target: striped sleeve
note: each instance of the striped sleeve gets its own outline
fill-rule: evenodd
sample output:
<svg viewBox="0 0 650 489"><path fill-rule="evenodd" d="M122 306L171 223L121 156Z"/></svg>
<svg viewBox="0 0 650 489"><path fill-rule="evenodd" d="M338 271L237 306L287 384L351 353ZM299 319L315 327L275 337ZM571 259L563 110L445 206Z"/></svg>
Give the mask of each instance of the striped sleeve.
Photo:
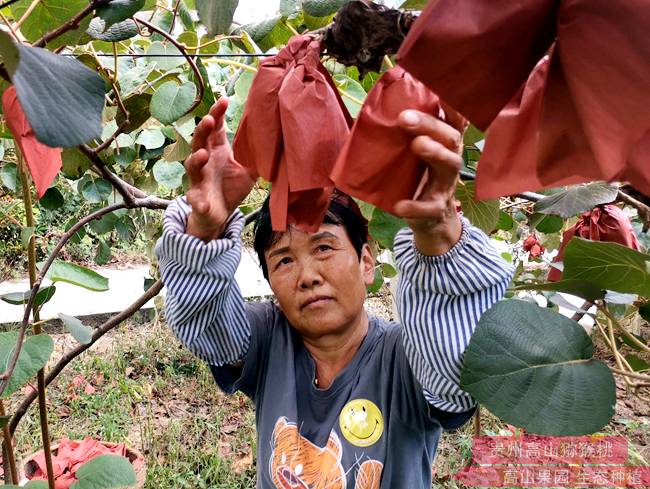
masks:
<svg viewBox="0 0 650 489"><path fill-rule="evenodd" d="M236 363L246 355L250 341L250 327L245 312L245 305L234 276L241 258L241 234L244 224L244 217L238 209L230 217L223 237L208 243L185 233L188 218L191 208L184 198L178 198L166 210L163 223L163 234L156 246L156 254L159 261L162 278L167 290L165 309L167 321L178 338L191 352L211 365L218 366Z"/></svg>
<svg viewBox="0 0 650 489"><path fill-rule="evenodd" d="M460 241L444 255L431 257L422 255L414 246L412 230L408 229L401 230L396 237L395 252L397 263L401 273L398 289L397 305L404 330L403 338L406 355L413 371L423 388L425 397L430 404L444 411L458 413L471 409L475 404L471 396L459 387L462 356L476 327L481 314L502 298L514 272L513 267L505 261L491 245L486 235L463 218L463 228Z"/></svg>

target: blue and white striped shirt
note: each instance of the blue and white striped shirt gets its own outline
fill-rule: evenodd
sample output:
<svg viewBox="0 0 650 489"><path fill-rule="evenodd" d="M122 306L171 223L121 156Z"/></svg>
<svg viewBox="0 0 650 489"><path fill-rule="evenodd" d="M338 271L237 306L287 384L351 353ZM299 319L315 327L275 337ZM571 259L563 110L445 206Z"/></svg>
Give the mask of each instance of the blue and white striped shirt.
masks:
<svg viewBox="0 0 650 489"><path fill-rule="evenodd" d="M514 270L491 245L486 235L463 218L463 229L460 241L444 255L433 257L424 256L414 247L412 230L400 230L395 241L395 253L398 267L401 273L397 301L404 332L403 339L406 354L414 374L422 386L426 400L440 410L457 413L468 411L475 404L471 396L459 387L462 357L482 313L503 297ZM167 288L166 313L168 322L176 335L194 354L211 365L220 366L239 362L245 357L250 341L250 328L245 312L245 304L234 276L241 257L241 234L244 223L243 215L237 210L230 218L223 238L206 243L185 233L190 207L184 198L178 198L167 210L164 217L163 234L156 247L163 280Z"/></svg>

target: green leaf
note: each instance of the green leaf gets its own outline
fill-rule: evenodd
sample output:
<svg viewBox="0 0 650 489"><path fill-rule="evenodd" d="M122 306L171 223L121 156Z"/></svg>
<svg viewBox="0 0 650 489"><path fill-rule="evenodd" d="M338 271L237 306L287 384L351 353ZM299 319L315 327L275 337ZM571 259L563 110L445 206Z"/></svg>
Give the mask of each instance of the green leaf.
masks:
<svg viewBox="0 0 650 489"><path fill-rule="evenodd" d="M92 178L82 182L79 190L87 201L95 203L100 203L108 199L113 189L112 185L107 181L100 178L92 179Z"/></svg>
<svg viewBox="0 0 650 489"><path fill-rule="evenodd" d="M280 4L279 11L283 17L290 17L300 12L301 8L301 0L280 0Z"/></svg>
<svg viewBox="0 0 650 489"><path fill-rule="evenodd" d="M46 50L21 44L9 46L12 42L7 33L0 32L0 54L5 60L5 65L16 90L19 101L39 141L52 147L71 147L84 143L101 135L101 117L104 104L104 82L102 78L75 59L58 55ZM18 50L20 60L15 64L13 57L14 48Z"/></svg>
<svg viewBox="0 0 650 489"><path fill-rule="evenodd" d="M85 288L89 290L101 292L109 289L109 283L108 278L104 277L96 272L87 268L74 264L59 260L55 260L49 269L46 276L53 282L61 281Z"/></svg>
<svg viewBox="0 0 650 489"><path fill-rule="evenodd" d="M108 489L128 487L132 486L136 484L136 474L134 469L129 460L124 457L113 455L101 455L83 464L77 471L75 475L78 481L74 483L69 487L72 489Z"/></svg>
<svg viewBox="0 0 650 489"><path fill-rule="evenodd" d="M614 291L641 295L646 297L650 296L650 275L647 270L650 265L650 256L631 249L617 243L607 242L596 242L574 237L565 248L563 278L589 281L600 288Z"/></svg>
<svg viewBox="0 0 650 489"><path fill-rule="evenodd" d="M28 302L31 295L31 291L27 291L22 293L18 292L4 294L0 296L0 299L12 305L26 305ZM35 306L41 306L50 300L56 291L56 286L48 286L46 287L40 288L36 295L35 302Z"/></svg>
<svg viewBox="0 0 650 489"><path fill-rule="evenodd" d="M35 376L37 372L45 366L52 353L54 345L52 338L46 334L41 334L25 338L16 366L5 390L2 394L1 398L5 399L18 390L28 381ZM7 333L0 333L0 368L3 372L7 369L12 355L15 349L18 338L18 332L9 332Z"/></svg>
<svg viewBox="0 0 650 489"><path fill-rule="evenodd" d="M555 312L524 301L514 299L499 302L483 314L464 356L464 366L461 376L461 387L498 417L533 434L560 436L592 434L607 424L614 413L616 390L612 373L605 364L593 358L593 346L590 338L579 324Z"/></svg>
<svg viewBox="0 0 650 489"><path fill-rule="evenodd" d="M190 156L192 147L190 145L183 137L179 135L176 142L166 147L163 153L163 157L165 161L172 162L176 162L183 161Z"/></svg>
<svg viewBox="0 0 650 489"><path fill-rule="evenodd" d="M428 0L407 0L399 7L403 9L420 10L424 9L424 8L428 2Z"/></svg>
<svg viewBox="0 0 650 489"><path fill-rule="evenodd" d="M0 171L0 179L3 185L11 190L11 191L16 192L18 188L19 184L19 179L16 164L12 163L5 163L2 167Z"/></svg>
<svg viewBox="0 0 650 489"><path fill-rule="evenodd" d="M208 114L210 108L216 101L210 82L210 77L204 64L202 63L200 58L196 58L196 65L204 81L204 90L200 105L193 111L193 115L201 118ZM192 72L188 80L196 85L197 81L194 72Z"/></svg>
<svg viewBox="0 0 650 489"><path fill-rule="evenodd" d="M197 91L196 86L190 82L180 85L173 81L167 82L160 86L152 98L151 103L151 115L164 124L170 124L182 117L191 107L195 99Z"/></svg>
<svg viewBox="0 0 650 489"><path fill-rule="evenodd" d="M231 26L234 14L240 0L222 0L218 1L210 0L196 0L196 5L200 22L205 25L208 31L208 36L212 37L221 34L226 34Z"/></svg>
<svg viewBox="0 0 650 489"><path fill-rule="evenodd" d="M114 229L119 217L116 213L112 212L107 214L96 220L90 222L89 225L93 232L99 235L106 234L110 232Z"/></svg>
<svg viewBox="0 0 650 489"><path fill-rule="evenodd" d="M165 142L165 137L160 128L144 129L138 136L136 140L136 144L139 144L150 150L160 148Z"/></svg>
<svg viewBox="0 0 650 489"><path fill-rule="evenodd" d="M21 233L21 245L23 249L27 250L31 239L34 234L35 228L32 226L28 226L30 227L26 227L22 228Z"/></svg>
<svg viewBox="0 0 650 489"><path fill-rule="evenodd" d="M650 370L650 365L644 360L635 355L630 354L625 356L625 358L635 372L640 372Z"/></svg>
<svg viewBox="0 0 650 489"><path fill-rule="evenodd" d="M180 162L167 162L163 160L159 160L153 167L153 173L154 177L159 184L161 184L170 189L175 189L181 186L182 184L183 175L185 175L185 168Z"/></svg>
<svg viewBox="0 0 650 489"><path fill-rule="evenodd" d="M383 284L383 278L380 267L376 267L374 271L374 280L372 284L367 287L368 294L369 293L374 293L378 292Z"/></svg>
<svg viewBox="0 0 650 489"><path fill-rule="evenodd" d="M82 177L90 167L92 164L90 160L76 148L67 148L62 151L62 171L65 177L71 179L78 179Z"/></svg>
<svg viewBox="0 0 650 489"><path fill-rule="evenodd" d="M137 157L137 153L135 149L130 147L126 147L124 148L120 148L119 153L115 151L114 158L115 162L121 166L126 167L130 165Z"/></svg>
<svg viewBox="0 0 650 489"><path fill-rule="evenodd" d="M570 280L564 279L560 281L554 282L519 285L513 289L518 291L523 290L548 291L562 292L577 296L592 302L596 300L604 298L605 292L596 285L586 280Z"/></svg>
<svg viewBox="0 0 650 489"><path fill-rule="evenodd" d="M109 245L101 238L98 243L97 249L94 258L95 263L99 265L105 265L110 260L111 254L111 250Z"/></svg>
<svg viewBox="0 0 650 489"><path fill-rule="evenodd" d="M459 182L456 192L456 198L460 201L464 216L475 226L489 234L494 230L499 220L500 213L498 200L480 201L475 201L475 181L467 181L465 182Z"/></svg>
<svg viewBox="0 0 650 489"><path fill-rule="evenodd" d="M118 78L120 89L120 94L125 97L127 95L134 92L147 78L155 68L155 64L143 60L128 70L123 70L118 74Z"/></svg>
<svg viewBox="0 0 650 489"><path fill-rule="evenodd" d="M135 21L131 19L128 19L110 26L108 29L105 29L105 24L103 20L97 17L92 19L86 32L89 35L94 39L107 42L117 42L129 39L135 36L139 33L137 25Z"/></svg>
<svg viewBox="0 0 650 489"><path fill-rule="evenodd" d="M376 207L373 213L372 218L369 224L369 231L372 237L384 248L393 250L395 236L400 229L407 227L406 221Z"/></svg>
<svg viewBox="0 0 650 489"><path fill-rule="evenodd" d="M337 86L344 92L350 96L362 102L364 101L367 95L362 85L348 76L343 74L335 74L333 78ZM352 117L356 118L361 110L362 105L352 100L348 97L342 96L343 101Z"/></svg>
<svg viewBox="0 0 650 489"><path fill-rule="evenodd" d="M75 317L59 313L58 316L65 326L70 332L73 337L81 344L85 345L91 343L92 339L93 329L83 324L80 320Z"/></svg>
<svg viewBox="0 0 650 489"><path fill-rule="evenodd" d="M509 231L513 228L515 223L513 218L507 213L503 211L499 211L499 217L495 226L496 229L505 231Z"/></svg>
<svg viewBox="0 0 650 489"><path fill-rule="evenodd" d="M566 218L574 216L591 210L598 205L609 203L615 200L618 194L618 188L601 183L591 183L591 184L572 187L565 191L554 194L539 201L534 206L535 212L546 214L551 214Z"/></svg>
<svg viewBox="0 0 650 489"><path fill-rule="evenodd" d="M82 227L71 237L70 242L77 244L80 243L83 238L86 234L86 232ZM64 229L66 232L69 230L79 221L74 217L68 221L65 225Z"/></svg>
<svg viewBox="0 0 650 489"><path fill-rule="evenodd" d="M52 187L47 189L47 190L43 196L39 201L39 205L48 210L55 210L61 208L64 204L64 198L61 192L55 187Z"/></svg>
<svg viewBox="0 0 650 489"><path fill-rule="evenodd" d="M169 71L184 64L187 61L180 51L173 44L166 45L158 41L152 43L147 50L147 55L151 56L144 58L149 62L155 64L156 68L161 71ZM164 56L170 56L168 57L162 57Z"/></svg>
<svg viewBox="0 0 650 489"><path fill-rule="evenodd" d="M551 234L559 232L562 228L564 224L564 221L561 217L553 215L547 215L542 217L535 227L538 231L547 234Z"/></svg>
<svg viewBox="0 0 650 489"><path fill-rule="evenodd" d="M482 141L485 139L484 133L474 126L470 124L464 134L464 144L470 146L474 146L477 142Z"/></svg>
<svg viewBox="0 0 650 489"><path fill-rule="evenodd" d="M87 6L87 0L40 0L20 27L20 31L30 43L36 41L55 28L64 24ZM84 36L84 32L91 18L87 17L81 21L78 29L72 30L49 42L47 46L52 49L67 45L76 45ZM20 19L31 6L32 2L26 0L12 4L11 9L14 19Z"/></svg>
<svg viewBox="0 0 650 489"><path fill-rule="evenodd" d="M238 33L242 31L248 33L252 40L259 46L260 50L265 52L276 46L285 45L293 35L291 31L282 20L282 16L276 16L262 21L245 25L235 30L233 34Z"/></svg>
<svg viewBox="0 0 650 489"><path fill-rule="evenodd" d="M104 4L97 8L96 13L98 17L104 21L106 28L130 18L137 12L144 7L145 0L110 0L109 2Z"/></svg>
<svg viewBox="0 0 650 489"><path fill-rule="evenodd" d="M344 5L351 0L303 0L303 9L306 14L312 17L325 17L334 14Z"/></svg>
<svg viewBox="0 0 650 489"><path fill-rule="evenodd" d="M129 97L123 101L125 108L129 114L129 124L124 128L124 132L127 133L131 132L141 127L150 117L150 107L152 98L152 94L142 94ZM116 121L119 127L126 121L124 115L121 110L117 112Z"/></svg>

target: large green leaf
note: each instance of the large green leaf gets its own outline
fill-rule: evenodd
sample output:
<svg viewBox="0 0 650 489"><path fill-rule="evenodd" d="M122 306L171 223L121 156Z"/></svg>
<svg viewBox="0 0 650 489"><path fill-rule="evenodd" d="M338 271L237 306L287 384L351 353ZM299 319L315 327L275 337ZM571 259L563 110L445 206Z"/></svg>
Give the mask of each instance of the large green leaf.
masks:
<svg viewBox="0 0 650 489"><path fill-rule="evenodd" d="M96 272L87 268L74 264L59 260L55 260L49 269L46 276L53 282L61 281L85 288L89 290L101 292L109 289L109 280Z"/></svg>
<svg viewBox="0 0 650 489"><path fill-rule="evenodd" d="M200 22L205 25L208 31L208 36L214 36L227 33L232 23L234 13L240 0L196 0L196 6Z"/></svg>
<svg viewBox="0 0 650 489"><path fill-rule="evenodd" d="M17 191L19 184L19 179L17 170L17 166L13 163L5 163L0 171L0 179L3 185L13 191Z"/></svg>
<svg viewBox="0 0 650 489"><path fill-rule="evenodd" d="M195 84L190 82L180 85L175 82L171 81L165 83L156 91L151 100L151 115L164 124L170 124L174 122L184 115L191 107L195 99L197 91Z"/></svg>
<svg viewBox="0 0 650 489"><path fill-rule="evenodd" d="M39 141L52 147L71 147L84 143L101 135L101 117L104 104L104 92L105 84L102 78L77 60L55 54L49 51L20 44L15 46L6 33L0 32L0 51L15 88L20 103ZM16 49L20 59L15 59Z"/></svg>
<svg viewBox="0 0 650 489"><path fill-rule="evenodd" d="M18 390L28 381L35 376L37 372L45 366L52 353L54 345L52 338L46 334L38 335L27 337L23 343L16 366L4 392L1 397L6 398ZM0 333L0 370L6 371L16 346L18 336L18 332L8 332L6 333Z"/></svg>
<svg viewBox="0 0 650 489"><path fill-rule="evenodd" d="M104 4L97 8L96 13L99 18L103 20L106 28L130 18L137 12L144 7L145 0L110 0L109 2Z"/></svg>
<svg viewBox="0 0 650 489"><path fill-rule="evenodd" d="M367 95L365 90L361 84L344 74L337 74L333 76L338 88L350 96L343 95L342 99L352 117L356 118L361 110L362 104L350 98L351 97L363 103Z"/></svg>
<svg viewBox="0 0 650 489"><path fill-rule="evenodd" d="M369 231L372 237L384 248L393 249L395 236L400 229L407 227L406 221L376 207L373 212L372 218L369 223Z"/></svg>
<svg viewBox="0 0 650 489"><path fill-rule="evenodd" d="M253 41L258 45L261 50L265 52L275 46L286 44L293 34L283 21L281 16L276 16L262 21L245 25L235 30L233 33L237 33L243 31L248 33Z"/></svg>
<svg viewBox="0 0 650 489"><path fill-rule="evenodd" d="M458 184L456 192L456 197L460 202L464 216L475 226L487 233L492 232L496 227L500 215L499 204L499 200L479 201L475 201L475 182L471 181L465 181Z"/></svg>
<svg viewBox="0 0 650 489"><path fill-rule="evenodd" d="M534 207L535 211L544 214L553 214L565 218L577 215L591 210L598 205L608 203L615 200L619 190L615 187L601 183L592 183L592 184L576 186L564 191L544 198L537 202Z"/></svg>
<svg viewBox="0 0 650 489"><path fill-rule="evenodd" d="M135 471L129 460L124 457L113 455L102 455L83 464L77 471L75 475L78 481L74 483L69 487L72 489L109 489L130 487L136 484L136 476Z"/></svg>
<svg viewBox="0 0 650 489"><path fill-rule="evenodd" d="M20 30L28 42L33 42L39 39L52 30L64 24L88 5L87 0L39 0L32 11L22 24ZM47 46L52 49L67 45L76 45L82 38L91 18L87 17L81 21L78 29L72 30L49 42ZM20 19L32 5L32 1L20 1L12 5L11 9L14 19Z"/></svg>
<svg viewBox="0 0 650 489"><path fill-rule="evenodd" d="M185 57L181 53L173 44L166 45L159 41L152 43L147 50L147 56L145 59L149 62L155 65L158 70L165 71L169 71L175 68L183 65L186 61Z"/></svg>
<svg viewBox="0 0 650 489"><path fill-rule="evenodd" d="M45 209L50 210L55 210L61 208L64 204L64 199L63 195L58 188L54 187L50 187L39 201L39 205Z"/></svg>
<svg viewBox="0 0 650 489"><path fill-rule="evenodd" d="M563 278L588 281L596 285L600 288L625 293L638 294L650 298L650 255L644 254L617 243L605 242L597 242L574 237L565 248Z"/></svg>
<svg viewBox="0 0 650 489"><path fill-rule="evenodd" d="M129 114L129 124L125 127L124 132L129 133L141 127L150 117L150 107L152 96L151 94L142 94L132 96L123 101L125 108ZM124 115L121 110L117 112L116 121L119 127L125 120Z"/></svg>
<svg viewBox="0 0 650 489"><path fill-rule="evenodd" d="M428 1L429 0L406 0L399 8L406 9L420 10L425 7Z"/></svg>
<svg viewBox="0 0 650 489"><path fill-rule="evenodd" d="M616 401L615 383L611 372L605 364L593 358L593 346L590 338L579 324L551 310L521 300L507 300L498 303L483 314L464 356L464 366L461 376L461 386L478 401L502 419L531 433L547 435L582 435L594 433L607 424L613 414Z"/></svg>
<svg viewBox="0 0 650 489"><path fill-rule="evenodd" d="M183 175L185 175L185 168L180 162L167 162L163 160L159 160L153 167L153 174L157 182L165 186L170 189L174 189L180 187L182 184Z"/></svg>
<svg viewBox="0 0 650 489"><path fill-rule="evenodd" d="M74 338L81 344L89 344L92 340L92 336L93 332L92 328L88 327L75 317L59 313L58 316L59 318L64 324Z"/></svg>
<svg viewBox="0 0 650 489"><path fill-rule="evenodd" d="M107 181L100 178L89 178L90 179L80 181L79 189L84 197L89 201L95 203L100 203L106 200L110 195L113 189L112 185Z"/></svg>
<svg viewBox="0 0 650 489"><path fill-rule="evenodd" d="M303 0L303 9L306 14L312 17L325 17L334 14L344 5L351 0Z"/></svg>
<svg viewBox="0 0 650 489"><path fill-rule="evenodd" d="M48 489L48 482L41 480L36 481L30 481L23 486L9 485L4 485L3 488L6 489Z"/></svg>
<svg viewBox="0 0 650 489"><path fill-rule="evenodd" d="M584 280L563 280L555 282L529 284L518 285L514 290L556 291L566 293L580 297L593 302L593 301L604 298L605 292L594 283Z"/></svg>
<svg viewBox="0 0 650 489"><path fill-rule="evenodd" d="M90 167L92 164L90 160L76 148L67 148L62 151L62 171L65 177L71 179L78 179L82 177Z"/></svg>
<svg viewBox="0 0 650 489"><path fill-rule="evenodd" d="M31 291L24 292L17 292L4 294L0 296L0 299L13 305L23 305L27 304L31 295ZM40 288L36 295L34 304L37 306L43 305L51 299L56 291L56 286L48 286L46 287Z"/></svg>
<svg viewBox="0 0 650 489"><path fill-rule="evenodd" d="M94 39L109 42L117 42L132 38L140 32L135 21L131 19L128 19L110 26L108 29L104 29L105 25L104 21L97 17L92 19L86 32Z"/></svg>
<svg viewBox="0 0 650 489"><path fill-rule="evenodd" d="M159 128L152 128L148 129L144 129L138 136L135 143L142 145L149 150L160 148L165 142L165 136Z"/></svg>

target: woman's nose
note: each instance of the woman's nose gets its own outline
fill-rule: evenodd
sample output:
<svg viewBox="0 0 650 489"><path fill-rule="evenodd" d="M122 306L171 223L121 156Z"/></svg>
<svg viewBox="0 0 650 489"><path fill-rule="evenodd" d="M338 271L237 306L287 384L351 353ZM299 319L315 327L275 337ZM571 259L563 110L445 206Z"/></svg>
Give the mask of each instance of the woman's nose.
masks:
<svg viewBox="0 0 650 489"><path fill-rule="evenodd" d="M301 264L300 273L298 282L300 289L308 289L321 284L323 280L320 271L319 265L312 260L309 260L305 263Z"/></svg>

